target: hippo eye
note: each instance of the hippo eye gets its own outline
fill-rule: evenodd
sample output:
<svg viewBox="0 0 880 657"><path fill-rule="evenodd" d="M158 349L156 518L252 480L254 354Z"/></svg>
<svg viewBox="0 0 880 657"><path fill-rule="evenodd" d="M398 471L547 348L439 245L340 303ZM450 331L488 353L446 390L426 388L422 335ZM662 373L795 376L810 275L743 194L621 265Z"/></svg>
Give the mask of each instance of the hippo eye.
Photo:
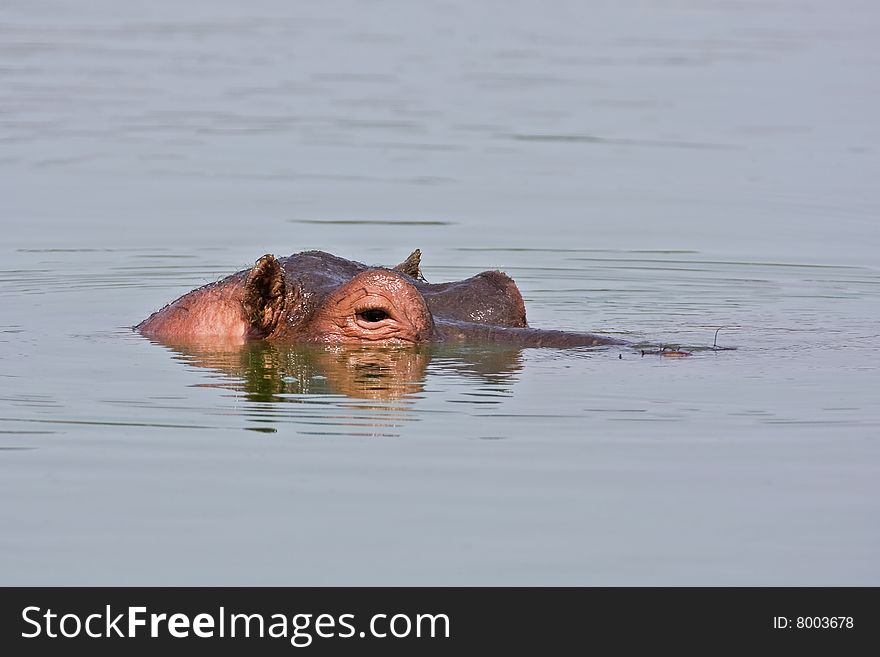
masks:
<svg viewBox="0 0 880 657"><path fill-rule="evenodd" d="M377 323L389 317L388 313L381 309L370 309L357 313L358 318L367 323Z"/></svg>

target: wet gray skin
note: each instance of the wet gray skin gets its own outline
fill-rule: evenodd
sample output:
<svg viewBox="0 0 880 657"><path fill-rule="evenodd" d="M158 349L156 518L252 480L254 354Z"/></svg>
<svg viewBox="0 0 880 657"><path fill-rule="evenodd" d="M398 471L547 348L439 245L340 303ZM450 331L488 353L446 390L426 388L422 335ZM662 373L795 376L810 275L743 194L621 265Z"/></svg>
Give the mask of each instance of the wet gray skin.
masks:
<svg viewBox="0 0 880 657"><path fill-rule="evenodd" d="M203 342L207 339L244 342L263 339L281 343L354 344L484 343L528 347L569 347L623 344L620 340L597 334L536 329L528 326L523 299L514 281L501 271L486 271L459 282L427 283L420 273L420 250L416 250L402 263L392 268L374 267L315 250L280 258L266 254L253 267L191 292L162 308L135 327L140 333L167 343Z"/></svg>

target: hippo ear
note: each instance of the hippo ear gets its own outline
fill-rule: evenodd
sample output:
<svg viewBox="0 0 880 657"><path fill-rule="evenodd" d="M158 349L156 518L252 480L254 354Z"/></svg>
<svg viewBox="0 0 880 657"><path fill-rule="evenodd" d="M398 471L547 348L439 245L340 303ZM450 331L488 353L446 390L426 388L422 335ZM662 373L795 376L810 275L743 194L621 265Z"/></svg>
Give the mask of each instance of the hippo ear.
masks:
<svg viewBox="0 0 880 657"><path fill-rule="evenodd" d="M258 260L248 274L245 283L242 304L245 316L255 337L264 337L270 334L275 328L282 314L286 288L285 277L283 268L273 255L267 253Z"/></svg>
<svg viewBox="0 0 880 657"><path fill-rule="evenodd" d="M420 269L421 250L415 249L404 261L393 268L394 271L400 272L418 280L424 281L425 280Z"/></svg>

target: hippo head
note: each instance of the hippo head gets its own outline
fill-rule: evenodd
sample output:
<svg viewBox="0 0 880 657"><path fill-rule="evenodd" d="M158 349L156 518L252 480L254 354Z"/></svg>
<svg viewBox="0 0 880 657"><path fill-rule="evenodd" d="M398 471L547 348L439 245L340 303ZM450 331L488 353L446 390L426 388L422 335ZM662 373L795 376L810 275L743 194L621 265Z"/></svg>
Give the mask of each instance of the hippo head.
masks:
<svg viewBox="0 0 880 657"><path fill-rule="evenodd" d="M427 284L420 272L420 251L416 250L397 267L373 267L314 250L282 258L266 255L257 260L253 267L188 293L147 318L135 328L145 335L169 342L217 340L229 344L241 344L254 338L293 343L400 345L465 339L475 332L527 327L523 299L513 280L499 271L488 271L459 282Z"/></svg>

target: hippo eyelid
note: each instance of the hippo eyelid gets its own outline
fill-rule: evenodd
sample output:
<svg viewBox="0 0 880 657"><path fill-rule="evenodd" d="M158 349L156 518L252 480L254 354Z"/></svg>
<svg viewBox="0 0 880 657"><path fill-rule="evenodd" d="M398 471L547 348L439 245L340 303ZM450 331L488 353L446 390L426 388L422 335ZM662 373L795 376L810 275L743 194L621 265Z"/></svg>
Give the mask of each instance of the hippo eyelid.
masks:
<svg viewBox="0 0 880 657"><path fill-rule="evenodd" d="M364 310L357 313L357 317L363 321L369 323L378 323L390 317L390 315L384 310L380 308L373 308Z"/></svg>

